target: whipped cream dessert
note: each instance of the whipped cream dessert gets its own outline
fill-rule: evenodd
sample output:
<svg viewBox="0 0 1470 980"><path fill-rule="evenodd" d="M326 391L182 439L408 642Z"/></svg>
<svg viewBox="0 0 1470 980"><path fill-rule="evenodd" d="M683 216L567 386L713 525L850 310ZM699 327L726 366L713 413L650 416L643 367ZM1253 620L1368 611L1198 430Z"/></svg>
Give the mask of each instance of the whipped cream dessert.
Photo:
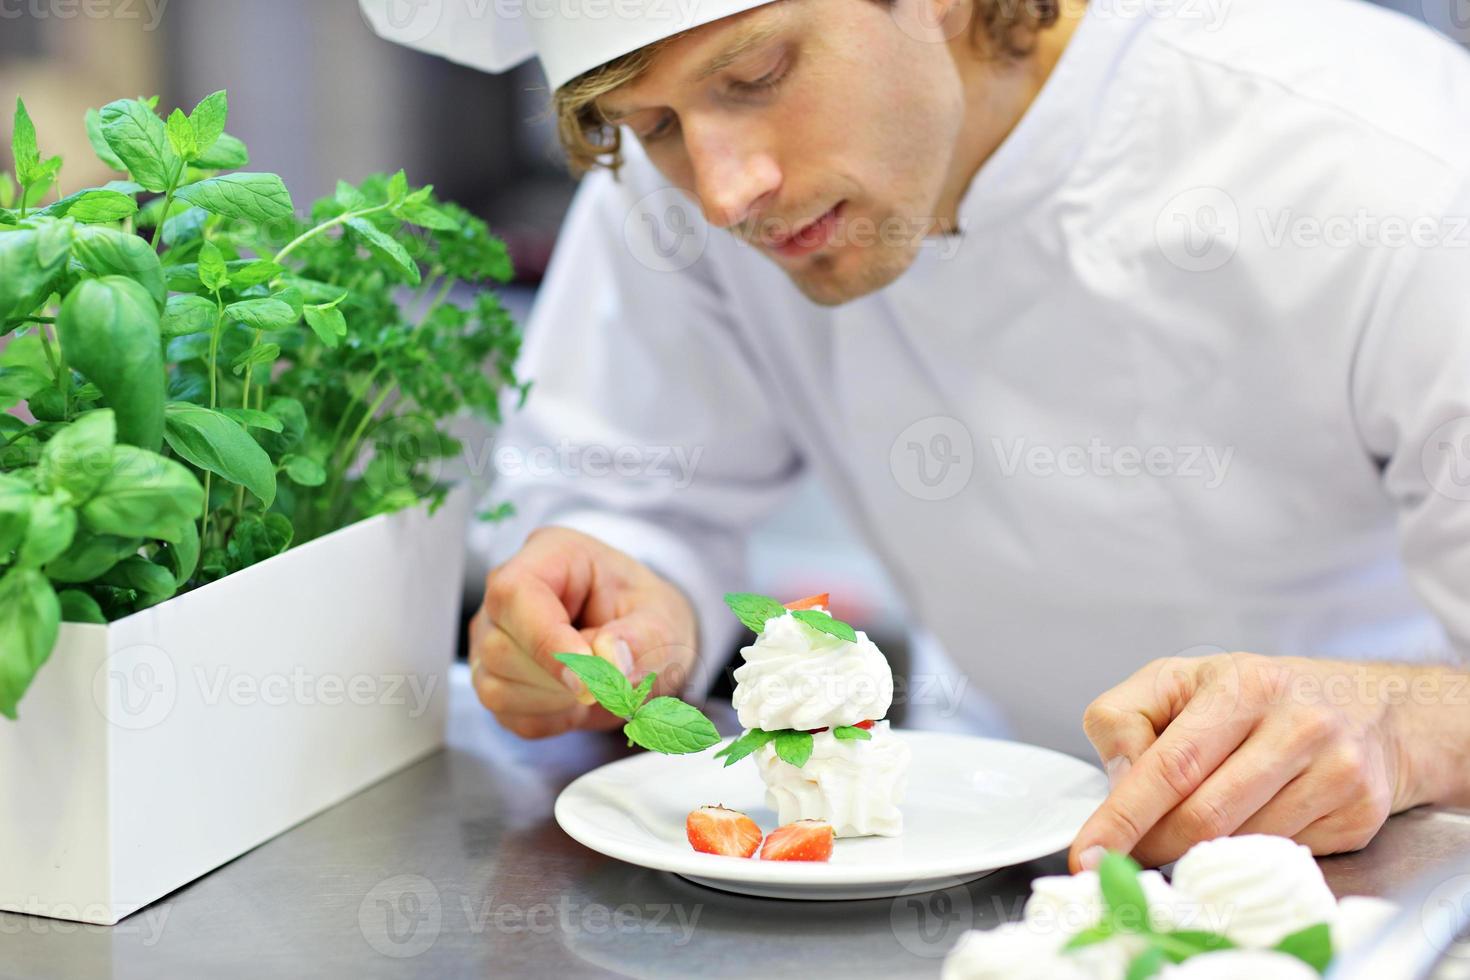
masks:
<svg viewBox="0 0 1470 980"><path fill-rule="evenodd" d="M783 825L802 819L818 819L831 823L837 837L896 836L902 833L903 817L899 806L906 792L907 772L911 756L909 746L890 731L887 721L872 726L869 740L838 740L830 731L814 734L812 756L799 768L781 760L773 744L767 744L753 755L767 789L767 805L778 811L778 822Z"/></svg>
<svg viewBox="0 0 1470 980"><path fill-rule="evenodd" d="M807 730L855 725L859 722L882 719L890 708L893 695L892 671L884 655L863 631L856 631L856 643L813 630L789 614L769 619L754 643L740 650L745 663L734 671L736 686L732 700L742 728L774 731L786 729Z"/></svg>
<svg viewBox="0 0 1470 980"><path fill-rule="evenodd" d="M1312 925L1332 921L1338 905L1309 849L1281 836L1248 835L1199 843L1177 861L1173 873L1173 888L1199 906L1200 926L1222 933L1244 948L1269 948L1284 937Z"/></svg>

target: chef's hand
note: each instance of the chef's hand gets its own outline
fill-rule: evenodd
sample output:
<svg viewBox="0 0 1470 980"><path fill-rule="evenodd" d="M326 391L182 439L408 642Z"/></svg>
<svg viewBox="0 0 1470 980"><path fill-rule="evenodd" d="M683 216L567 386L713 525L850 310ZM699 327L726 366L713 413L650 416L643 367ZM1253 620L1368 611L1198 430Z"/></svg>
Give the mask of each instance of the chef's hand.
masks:
<svg viewBox="0 0 1470 980"><path fill-rule="evenodd" d="M1413 804L1404 785L1400 717L1390 698L1382 697L1385 666L1237 653L1155 661L1097 699L1085 712L1084 728L1110 775L1112 793L1079 832L1069 855L1072 871L1094 867L1105 849L1133 854L1146 867L1174 861L1197 841L1257 832L1291 837L1320 855L1360 849L1370 841L1389 815Z"/></svg>
<svg viewBox="0 0 1470 980"><path fill-rule="evenodd" d="M479 698L506 728L525 738L550 737L576 728L607 729L624 723L598 706L575 675L552 657L558 653L593 653L614 664L635 684L651 671L659 673L654 695L678 693L687 679L695 658L696 616L685 594L643 564L587 535L566 528L544 527L532 533L520 551L488 575L485 602L470 626L470 655L473 682Z"/></svg>

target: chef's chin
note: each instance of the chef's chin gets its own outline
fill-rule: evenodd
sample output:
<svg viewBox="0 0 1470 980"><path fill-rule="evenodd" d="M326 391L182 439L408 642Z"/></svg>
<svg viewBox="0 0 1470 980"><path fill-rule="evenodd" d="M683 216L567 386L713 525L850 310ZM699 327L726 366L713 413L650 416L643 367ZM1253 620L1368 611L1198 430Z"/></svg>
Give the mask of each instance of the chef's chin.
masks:
<svg viewBox="0 0 1470 980"><path fill-rule="evenodd" d="M918 252L918 245L909 243L857 243L847 242L813 255L796 265L782 265L801 292L811 301L821 306L839 306L878 291L896 280L913 264Z"/></svg>

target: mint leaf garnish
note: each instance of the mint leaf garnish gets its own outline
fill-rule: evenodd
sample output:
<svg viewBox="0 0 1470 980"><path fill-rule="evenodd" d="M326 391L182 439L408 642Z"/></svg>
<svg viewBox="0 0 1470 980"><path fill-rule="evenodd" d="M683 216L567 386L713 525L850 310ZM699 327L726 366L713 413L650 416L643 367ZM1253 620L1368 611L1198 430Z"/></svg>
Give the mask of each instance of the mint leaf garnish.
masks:
<svg viewBox="0 0 1470 980"><path fill-rule="evenodd" d="M777 734L759 729L751 729L733 741L718 753L715 757L724 757L726 768L731 765L758 750L775 738Z"/></svg>
<svg viewBox="0 0 1470 980"><path fill-rule="evenodd" d="M659 697L642 706L624 728L624 732L631 741L649 750L666 754L688 754L700 752L718 742L720 737L712 722L696 708L675 698Z"/></svg>
<svg viewBox="0 0 1470 980"><path fill-rule="evenodd" d="M656 682L657 677L656 673L649 673L633 692L633 699L631 703L632 709L636 712L639 707L646 701L652 689Z"/></svg>
<svg viewBox="0 0 1470 980"><path fill-rule="evenodd" d="M1146 895L1138 878L1141 867L1128 856L1110 851L1103 858L1098 867L1099 878L1106 917L1118 931L1139 932L1150 932Z"/></svg>
<svg viewBox="0 0 1470 980"><path fill-rule="evenodd" d="M1111 923L1106 920L1097 925L1082 931L1073 936L1062 948L1062 952L1068 952L1100 943L1112 938L1116 933Z"/></svg>
<svg viewBox="0 0 1470 980"><path fill-rule="evenodd" d="M1163 951L1156 946L1151 946L1138 954L1131 962L1125 975L1125 980L1149 980L1159 974L1167 960Z"/></svg>
<svg viewBox="0 0 1470 980"><path fill-rule="evenodd" d="M785 762L799 768L803 767L812 754L814 742L813 737L810 733L793 730L783 730L775 733L774 742L777 755Z"/></svg>
<svg viewBox="0 0 1470 980"><path fill-rule="evenodd" d="M825 634L835 636L848 642L856 642L856 632L851 626L819 610L799 610L792 613L793 617L797 619L804 624Z"/></svg>
<svg viewBox="0 0 1470 980"><path fill-rule="evenodd" d="M781 603L769 597L756 594L742 593L731 593L724 596L724 601L746 627L759 634L764 630L765 624L769 619L784 615L787 611Z"/></svg>
<svg viewBox="0 0 1470 980"><path fill-rule="evenodd" d="M558 653L553 657L567 666L582 680L588 690L605 709L616 716L630 720L638 706L631 683L618 669L605 659L592 655L565 653Z"/></svg>
<svg viewBox="0 0 1470 980"><path fill-rule="evenodd" d="M1278 943L1275 950L1298 958L1320 972L1325 971L1333 956L1333 950L1329 924L1323 923L1306 928L1287 936Z"/></svg>
<svg viewBox="0 0 1470 980"><path fill-rule="evenodd" d="M872 736L869 730L853 726L842 726L833 729L833 735L838 740L870 740Z"/></svg>
<svg viewBox="0 0 1470 980"><path fill-rule="evenodd" d="M1223 935L1205 931L1183 930L1155 934L1153 938L1157 946L1170 961L1177 964L1193 956L1237 948L1236 944Z"/></svg>

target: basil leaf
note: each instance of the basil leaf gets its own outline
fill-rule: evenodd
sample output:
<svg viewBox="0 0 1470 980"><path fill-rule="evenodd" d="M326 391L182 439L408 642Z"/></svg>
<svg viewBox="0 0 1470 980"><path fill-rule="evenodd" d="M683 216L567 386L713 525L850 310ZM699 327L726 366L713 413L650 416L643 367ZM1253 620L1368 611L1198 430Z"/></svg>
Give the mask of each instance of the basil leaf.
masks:
<svg viewBox="0 0 1470 980"><path fill-rule="evenodd" d="M271 400L266 406L266 412L280 422L280 429L256 433L254 437L259 444L274 456L283 456L296 448L304 439L308 424L304 406L295 398L279 397Z"/></svg>
<svg viewBox="0 0 1470 980"><path fill-rule="evenodd" d="M17 719L17 707L37 671L49 657L55 644L60 624L60 603L55 591L42 573L32 569L13 568L0 579L0 714L12 720Z"/></svg>
<svg viewBox="0 0 1470 980"><path fill-rule="evenodd" d="M633 702L634 692L631 683L616 667L603 658L592 655L565 653L557 653L554 658L568 667L579 677L599 704L611 713L625 719L631 719L637 707Z"/></svg>
<svg viewBox="0 0 1470 980"><path fill-rule="evenodd" d="M197 571L201 552L201 542L199 528L192 519L181 525L177 541L165 543L162 556L172 570L177 590L182 590Z"/></svg>
<svg viewBox="0 0 1470 980"><path fill-rule="evenodd" d="M137 553L143 544L142 539L82 532L78 534L67 551L46 566L45 572L52 581L64 584L80 584L95 581L121 561Z"/></svg>
<svg viewBox="0 0 1470 980"><path fill-rule="evenodd" d="M134 100L118 100L99 110L103 138L134 179L148 190L158 193L166 192L182 169L182 162L169 144L164 122L148 104Z"/></svg>
<svg viewBox="0 0 1470 980"><path fill-rule="evenodd" d="M421 273L419 268L402 244L364 218L350 218L345 223L350 229L363 238L371 250L387 259L402 272L411 285L418 285L421 280Z"/></svg>
<svg viewBox="0 0 1470 980"><path fill-rule="evenodd" d="M19 548L24 540L31 513L31 505L36 495L34 488L22 480L0 474L0 554L6 554Z"/></svg>
<svg viewBox="0 0 1470 980"><path fill-rule="evenodd" d="M736 739L715 755L718 758L723 756L725 760L724 766L728 767L759 750L775 738L775 733L759 729L751 729Z"/></svg>
<svg viewBox="0 0 1470 980"><path fill-rule="evenodd" d="M283 429L283 425L280 419L266 412L252 409L226 408L219 410L225 415L246 427L260 429L274 433L280 433Z"/></svg>
<svg viewBox="0 0 1470 980"><path fill-rule="evenodd" d="M0 367L0 412L7 411L23 400L29 399L39 391L51 384L50 378L35 369L19 367L15 368Z"/></svg>
<svg viewBox="0 0 1470 980"><path fill-rule="evenodd" d="M39 485L47 489L66 492L75 503L84 502L98 489L112 465L112 452L116 442L115 416L113 410L99 410L82 416L60 430L43 448L37 471Z"/></svg>
<svg viewBox="0 0 1470 980"><path fill-rule="evenodd" d="M295 325L297 316L291 306L279 299L271 297L245 300L228 305L225 309L225 316L229 319L241 322L257 330L268 331L285 329Z"/></svg>
<svg viewBox="0 0 1470 980"><path fill-rule="evenodd" d="M870 740L872 736L869 730L853 726L842 726L833 729L833 734L836 739L844 741L849 740Z"/></svg>
<svg viewBox="0 0 1470 980"><path fill-rule="evenodd" d="M28 229L0 234L0 324L7 318L27 316L54 291L56 280L66 267L67 249L56 250L58 235L63 245L70 247L71 225L64 224L48 229Z"/></svg>
<svg viewBox="0 0 1470 980"><path fill-rule="evenodd" d="M779 758L791 765L800 768L804 766L812 754L814 743L813 736L809 733L791 730L784 730L774 734L775 749Z"/></svg>
<svg viewBox="0 0 1470 980"><path fill-rule="evenodd" d="M296 455L289 455L282 460L282 467L292 482L299 486L306 487L320 487L326 483L327 475L324 467L317 461L308 457Z"/></svg>
<svg viewBox="0 0 1470 980"><path fill-rule="evenodd" d="M100 277L116 275L133 280L146 290L160 310L166 305L167 289L163 268L158 256L143 238L105 226L84 226L76 229L76 235L71 247L74 256L88 272Z"/></svg>
<svg viewBox="0 0 1470 980"><path fill-rule="evenodd" d="M702 751L719 742L720 737L713 723L695 707L673 697L659 697L643 705L623 730L630 741L647 749L666 754L690 754Z"/></svg>
<svg viewBox="0 0 1470 980"><path fill-rule="evenodd" d="M177 542L183 534L181 528L200 514L204 503L203 488L191 472L180 463L131 446L119 445L114 450L113 467L96 494L80 509L83 526L99 533Z"/></svg>
<svg viewBox="0 0 1470 980"><path fill-rule="evenodd" d="M110 571L101 580L103 584L116 588L130 590L136 594L136 608L141 609L156 605L172 597L178 591L175 576L169 569L136 555L127 559Z"/></svg>
<svg viewBox="0 0 1470 980"><path fill-rule="evenodd" d="M770 619L784 615L787 611L783 605L775 600L758 594L732 593L725 596L724 601L746 627L758 634L764 631L765 623Z"/></svg>
<svg viewBox="0 0 1470 980"><path fill-rule="evenodd" d="M190 294L178 294L169 297L162 316L160 327L162 337L169 338L211 332L214 328L218 314L217 305L207 298Z"/></svg>
<svg viewBox="0 0 1470 980"><path fill-rule="evenodd" d="M112 276L82 282L64 300L55 326L70 364L99 388L115 412L117 441L156 451L162 445L164 400L167 382L162 354L159 309L142 285L127 278Z"/></svg>
<svg viewBox="0 0 1470 980"><path fill-rule="evenodd" d="M1103 858L1098 867L1099 880L1107 918L1118 932L1146 932L1150 930L1147 897L1139 880L1140 866L1128 856L1110 851Z"/></svg>
<svg viewBox="0 0 1470 980"><path fill-rule="evenodd" d="M291 217L294 213L294 207L289 193L280 177L274 174L254 173L234 173L206 179L183 187L176 191L176 197L204 210L226 217L261 222L267 222Z"/></svg>
<svg viewBox="0 0 1470 980"><path fill-rule="evenodd" d="M799 610L793 612L792 616L804 624L825 634L835 636L848 642L856 642L856 634L853 628L849 625L832 617L828 614L817 610Z"/></svg>
<svg viewBox="0 0 1470 980"><path fill-rule="evenodd" d="M241 376L247 368L264 365L271 365L279 358L281 351L280 345L273 343L268 343L251 347L234 359L231 366L235 375Z"/></svg>
<svg viewBox="0 0 1470 980"><path fill-rule="evenodd" d="M170 402L165 409L165 438L172 452L193 465L222 477L228 482L244 486L268 508L274 503L276 495L276 471L268 454L246 431L240 423L215 410L185 402Z"/></svg>
<svg viewBox="0 0 1470 980"><path fill-rule="evenodd" d="M1319 972L1325 972L1333 956L1333 951L1330 927L1327 923L1321 923L1288 935L1276 945L1275 950L1297 958L1311 966Z"/></svg>
<svg viewBox="0 0 1470 980"><path fill-rule="evenodd" d="M88 593L77 590L65 590L58 594L62 622L102 625L106 625L107 620L96 600Z"/></svg>

